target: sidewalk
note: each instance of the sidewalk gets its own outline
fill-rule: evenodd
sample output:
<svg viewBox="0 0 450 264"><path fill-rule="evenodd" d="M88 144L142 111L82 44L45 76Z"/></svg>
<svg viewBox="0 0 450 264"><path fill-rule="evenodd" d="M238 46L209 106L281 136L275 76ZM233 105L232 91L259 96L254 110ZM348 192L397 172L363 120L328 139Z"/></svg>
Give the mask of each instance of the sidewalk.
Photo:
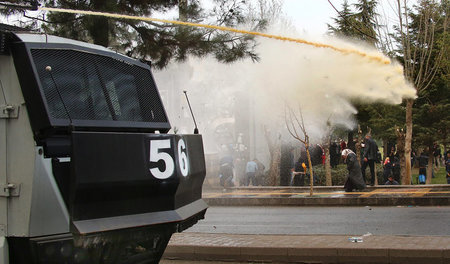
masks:
<svg viewBox="0 0 450 264"><path fill-rule="evenodd" d="M360 243L350 242L349 238L353 235L246 235L224 234L192 233L186 232L174 234L163 256L167 259L179 259L197 261L217 261L293 263L391 263L450 264L450 237L444 236L392 236L378 235L363 236ZM450 205L450 185L413 185L411 186L381 186L369 187L362 192L345 193L342 186L324 187L315 187L313 197L309 196L309 187L255 187L220 189L208 189L203 191L203 199L211 206L225 205L230 206L342 206L383 206Z"/></svg>
<svg viewBox="0 0 450 264"><path fill-rule="evenodd" d="M361 237L363 242L357 243L348 241L351 236L335 235L294 235L244 235L222 234L188 233L179 233L173 235L163 256L166 259L180 259L196 261L206 260L213 261L242 261L295 263L396 263L445 264L450 263L450 237L395 236L374 236L370 235Z"/></svg>
<svg viewBox="0 0 450 264"><path fill-rule="evenodd" d="M343 192L343 186L334 186L330 187L322 186L315 186L313 196L310 196L310 191L309 187L237 187L225 189L208 189L203 191L203 199L211 206L287 206L391 206L425 206L450 205L450 185L424 185L388 186L380 185L382 186L367 187L363 192Z"/></svg>

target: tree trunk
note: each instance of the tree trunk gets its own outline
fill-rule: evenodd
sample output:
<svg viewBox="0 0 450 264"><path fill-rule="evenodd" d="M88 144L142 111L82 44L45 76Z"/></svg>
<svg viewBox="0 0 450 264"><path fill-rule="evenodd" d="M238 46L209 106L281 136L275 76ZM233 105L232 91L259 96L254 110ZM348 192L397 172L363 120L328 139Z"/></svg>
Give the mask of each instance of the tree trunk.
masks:
<svg viewBox="0 0 450 264"><path fill-rule="evenodd" d="M313 172L311 159L310 155L309 148L308 144L305 145L308 161L310 173L310 196L313 196L314 177Z"/></svg>
<svg viewBox="0 0 450 264"><path fill-rule="evenodd" d="M403 132L402 134L398 134L397 139L397 153L399 157L400 169L400 174L401 184L404 185L410 185L411 183L411 179L407 180L406 176L406 172L404 166L405 163L406 165L405 146L405 135Z"/></svg>
<svg viewBox="0 0 450 264"><path fill-rule="evenodd" d="M93 16L89 18L90 20L90 24L88 28L89 33L93 40L94 44L100 45L105 47L109 47L109 21L107 17L99 16ZM92 6L95 11L109 11L106 9L107 1L103 0L92 1Z"/></svg>
<svg viewBox="0 0 450 264"><path fill-rule="evenodd" d="M264 127L265 135L269 150L271 160L270 161L270 165L268 177L269 178L268 185L272 186L276 186L279 185L280 164L281 156L281 146L272 140L270 133L266 127Z"/></svg>
<svg viewBox="0 0 450 264"><path fill-rule="evenodd" d="M270 178L269 185L272 186L278 186L280 181L279 177L280 175L280 169L281 151L278 147L278 149L275 148L275 149L271 151L271 160L269 172L269 180Z"/></svg>
<svg viewBox="0 0 450 264"><path fill-rule="evenodd" d="M442 142L444 147L443 150L444 156L446 152L447 153L448 150L447 147L449 145L447 132L448 132L448 130L445 126L442 130ZM445 161L447 157L445 155L444 157L444 164L445 166Z"/></svg>
<svg viewBox="0 0 450 264"><path fill-rule="evenodd" d="M188 0L179 0L179 20L182 21L187 21L187 16Z"/></svg>
<svg viewBox="0 0 450 264"><path fill-rule="evenodd" d="M375 173L374 180L374 186L378 186L378 179L377 174L378 176L377 169L377 162L374 162L374 175Z"/></svg>
<svg viewBox="0 0 450 264"><path fill-rule="evenodd" d="M331 169L330 155L331 135L332 131L330 130L329 130L325 139L325 143L323 145L323 149L325 156L325 163L324 165L325 169L326 183L325 181L326 186L332 186Z"/></svg>
<svg viewBox="0 0 450 264"><path fill-rule="evenodd" d="M387 139L383 139L383 159L382 161L383 163L386 158L387 157L388 157L390 150L388 148L388 141Z"/></svg>
<svg viewBox="0 0 450 264"><path fill-rule="evenodd" d="M403 183L401 184L411 184L411 155L412 133L413 126L412 119L412 111L414 100L415 99L407 99L406 102L406 126L405 145L404 149L405 149L404 155L403 155L405 159L405 163L401 162L401 165L404 165L405 174L405 178Z"/></svg>
<svg viewBox="0 0 450 264"><path fill-rule="evenodd" d="M325 162L326 184L326 186L332 186L331 170L330 155L330 145L329 143L324 146L325 156L326 157Z"/></svg>
<svg viewBox="0 0 450 264"><path fill-rule="evenodd" d="M360 165L361 163L361 148L362 134L362 130L360 129L360 125L358 125L358 131L357 144L356 142L355 147L357 159L359 163Z"/></svg>

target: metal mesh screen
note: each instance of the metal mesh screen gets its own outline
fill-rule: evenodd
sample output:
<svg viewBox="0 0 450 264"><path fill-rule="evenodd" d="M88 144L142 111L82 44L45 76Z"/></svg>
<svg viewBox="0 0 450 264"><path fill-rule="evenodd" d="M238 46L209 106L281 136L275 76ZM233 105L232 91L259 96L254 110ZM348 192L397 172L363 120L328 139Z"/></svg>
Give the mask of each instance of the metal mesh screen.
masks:
<svg viewBox="0 0 450 264"><path fill-rule="evenodd" d="M109 120L143 122L167 122L166 115L151 74L149 70L114 58L74 50L46 49L31 49L32 55L47 103L50 116L56 119L89 120Z"/></svg>

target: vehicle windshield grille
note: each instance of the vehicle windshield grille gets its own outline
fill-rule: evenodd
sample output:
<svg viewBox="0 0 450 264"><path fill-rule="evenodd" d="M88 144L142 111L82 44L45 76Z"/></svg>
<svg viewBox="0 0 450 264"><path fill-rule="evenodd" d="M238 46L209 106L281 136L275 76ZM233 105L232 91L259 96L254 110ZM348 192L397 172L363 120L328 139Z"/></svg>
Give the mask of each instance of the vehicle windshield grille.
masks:
<svg viewBox="0 0 450 264"><path fill-rule="evenodd" d="M40 49L32 49L31 52L45 97L50 117L57 119L130 121L135 122L167 122L167 118L152 76L148 69L113 58L74 50Z"/></svg>

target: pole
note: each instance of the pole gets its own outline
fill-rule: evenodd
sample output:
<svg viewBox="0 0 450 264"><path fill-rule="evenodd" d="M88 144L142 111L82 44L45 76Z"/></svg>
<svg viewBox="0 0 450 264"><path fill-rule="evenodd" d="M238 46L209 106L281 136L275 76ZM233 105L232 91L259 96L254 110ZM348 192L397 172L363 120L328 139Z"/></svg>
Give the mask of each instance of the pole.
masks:
<svg viewBox="0 0 450 264"><path fill-rule="evenodd" d="M194 130L194 134L198 134L199 133L195 118L191 107L190 102L187 95L187 91L184 90L183 92L184 92L186 98L191 114L192 117L194 122L195 127Z"/></svg>

